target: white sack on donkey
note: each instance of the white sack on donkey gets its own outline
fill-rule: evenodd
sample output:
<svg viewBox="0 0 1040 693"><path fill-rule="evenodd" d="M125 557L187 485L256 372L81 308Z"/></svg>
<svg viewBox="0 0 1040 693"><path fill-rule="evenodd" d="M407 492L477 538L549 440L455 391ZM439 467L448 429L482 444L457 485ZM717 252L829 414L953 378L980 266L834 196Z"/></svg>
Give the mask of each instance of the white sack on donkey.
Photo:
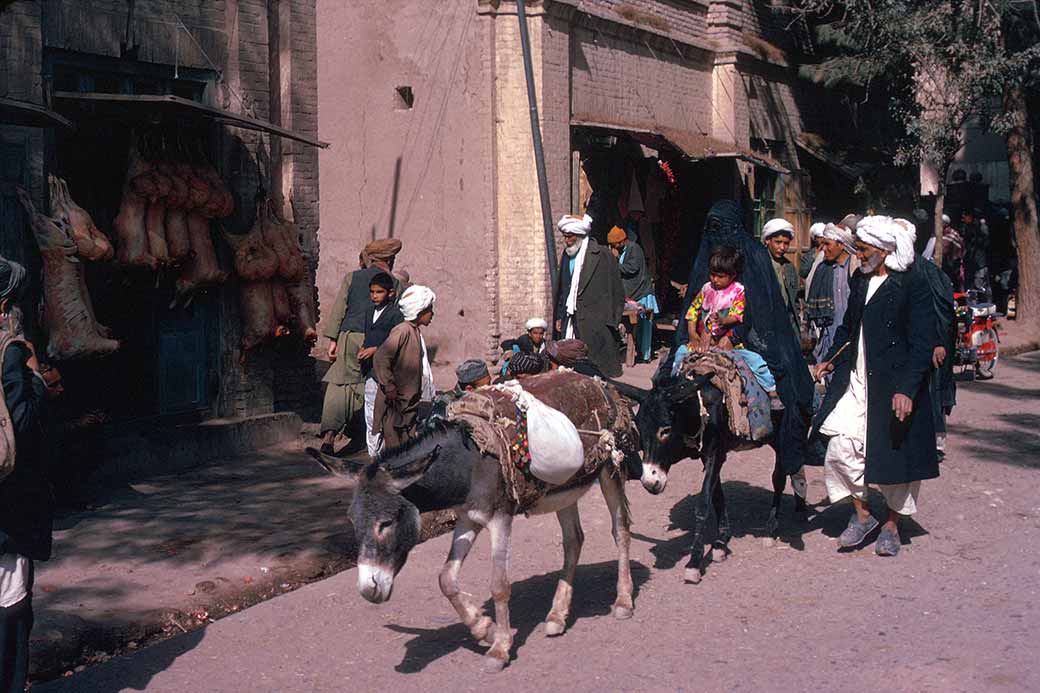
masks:
<svg viewBox="0 0 1040 693"><path fill-rule="evenodd" d="M512 395L520 408L526 412L529 450L531 460L530 471L533 476L551 485L563 485L584 466L584 448L577 429L571 420L563 413L548 406L523 389L517 381L511 381L497 387Z"/></svg>

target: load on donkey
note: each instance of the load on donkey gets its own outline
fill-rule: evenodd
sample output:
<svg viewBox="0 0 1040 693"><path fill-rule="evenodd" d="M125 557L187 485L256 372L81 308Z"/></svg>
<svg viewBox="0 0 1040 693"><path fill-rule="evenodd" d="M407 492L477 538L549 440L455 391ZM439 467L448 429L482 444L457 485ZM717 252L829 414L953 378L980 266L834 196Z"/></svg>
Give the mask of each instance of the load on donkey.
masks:
<svg viewBox="0 0 1040 693"><path fill-rule="evenodd" d="M481 388L450 404L446 419L433 418L416 439L366 465L349 463L346 472L337 471L342 461L309 448L307 452L329 471L357 479L349 514L359 542L358 589L367 600L380 604L391 597L394 581L419 537L421 511L456 508L458 516L449 554L439 576L439 586L475 639L492 643L485 659L487 669L498 670L507 665L512 644L508 605L511 589L507 572L513 516L556 512L563 533L564 565L545 627L548 636L563 634L571 603L573 581L583 542L577 501L598 481L611 515L613 535L618 549L618 580L613 612L617 619L631 618L633 610L633 586L629 563L630 519L624 488L627 456L638 454L633 419L627 403L610 384L568 371L557 371L524 379L522 389L516 384ZM532 464L540 461L539 436L531 411L543 406L562 414L578 443L576 466L560 483L548 483L531 474ZM493 621L460 590L459 574L478 533L486 527L490 532L493 562L491 593L496 607ZM571 456L557 448L552 455L557 460Z"/></svg>
<svg viewBox="0 0 1040 693"><path fill-rule="evenodd" d="M685 573L686 582L698 583L702 575L704 530L708 520L714 516L717 532L712 553L714 560L724 560L728 554L729 526L720 474L728 452L770 444L776 453L773 475L773 502L766 528L774 533L778 526L780 505L787 477L798 472L806 461L806 440L811 411L813 386L797 335L790 324L768 253L762 244L743 229L741 207L731 199L717 202L709 213L698 255L691 271L684 316L696 292L708 280L708 260L714 248L726 244L742 250L746 262L742 280L748 300L740 340L763 357L775 379L783 411L772 416L772 421L744 424L737 400L745 399L754 391L754 384L746 382L743 391L732 392L733 376L723 362L717 360L726 352L709 354L720 368L704 363L703 355L691 354L675 376L671 374L675 350L662 363L649 394L625 393L642 401L636 419L643 451L643 486L653 494L664 491L670 466L686 458L700 458L704 464L704 480L698 504L691 554ZM805 511L805 488L795 488L795 505L798 512ZM677 331L676 349L687 334L684 322ZM767 422L773 430L770 436L762 429Z"/></svg>

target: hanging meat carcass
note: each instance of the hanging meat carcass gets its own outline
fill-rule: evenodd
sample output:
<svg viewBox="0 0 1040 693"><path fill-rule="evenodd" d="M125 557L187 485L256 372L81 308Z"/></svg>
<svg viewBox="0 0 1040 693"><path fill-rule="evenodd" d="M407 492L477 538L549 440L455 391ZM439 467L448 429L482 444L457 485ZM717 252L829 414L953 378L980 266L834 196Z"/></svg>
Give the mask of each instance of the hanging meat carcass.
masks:
<svg viewBox="0 0 1040 693"><path fill-rule="evenodd" d="M308 278L306 277L298 282L285 284L285 287L293 317L293 322L298 333L304 341L312 344L317 341L318 335L316 328L316 310L314 294L314 290Z"/></svg>
<svg viewBox="0 0 1040 693"><path fill-rule="evenodd" d="M241 278L248 281L261 281L271 279L276 276L279 268L279 258L274 249L266 244L263 232L262 209L264 205L261 201L257 206L253 227L246 234L223 234L234 252L234 266L236 274Z"/></svg>
<svg viewBox="0 0 1040 693"><path fill-rule="evenodd" d="M196 211L192 211L187 214L187 225L191 249L191 255L184 265L176 283L177 300L183 299L196 290L222 283L227 279L227 273L220 270L210 233L210 221Z"/></svg>
<svg viewBox="0 0 1040 693"><path fill-rule="evenodd" d="M213 167L207 163L200 166L195 167L194 171L197 177L206 183L209 187L210 193L205 206L202 210L205 215L212 218L221 219L226 218L234 212L234 198L224 181Z"/></svg>
<svg viewBox="0 0 1040 693"><path fill-rule="evenodd" d="M155 269L159 263L149 250L149 242L146 225L147 199L137 190L144 189L150 194L157 194L158 182L145 175L154 168L141 157L135 136L131 133L126 176L120 208L113 224L117 242L117 258L120 263L129 266Z"/></svg>
<svg viewBox="0 0 1040 693"><path fill-rule="evenodd" d="M187 207L190 201L190 190L186 181L178 174L174 165L164 161L158 165L159 170L170 179L172 186L171 191L166 198L166 209L163 227L168 251L171 262L178 265L182 263L190 256L191 250L190 239L187 226Z"/></svg>
<svg viewBox="0 0 1040 693"><path fill-rule="evenodd" d="M105 338L99 332L93 316L93 311L76 256L77 247L71 236L71 230L63 221L51 219L36 210L27 192L19 187L16 192L28 216L40 251L43 264L44 323L48 333L47 355L54 360L64 360L104 356L115 352L120 346L118 341Z"/></svg>
<svg viewBox="0 0 1040 693"><path fill-rule="evenodd" d="M294 224L283 219L278 213L274 201L269 198L262 203L263 219L263 233L265 241L270 247L274 249L278 257L278 272L280 277L289 282L298 281L306 274L306 265L299 242L298 233Z"/></svg>
<svg viewBox="0 0 1040 693"><path fill-rule="evenodd" d="M269 340L279 332L279 327L276 315L271 281L242 281L239 287L239 300L241 315L241 326L242 332L241 345L242 351L248 351Z"/></svg>
<svg viewBox="0 0 1040 693"><path fill-rule="evenodd" d="M114 255L114 249L110 241L96 226L91 216L72 199L65 180L53 175L48 175L51 203L51 216L65 222L69 227L80 257L90 261L110 260Z"/></svg>
<svg viewBox="0 0 1040 693"><path fill-rule="evenodd" d="M279 281L276 280L271 282L272 290L272 299L277 326L276 336L284 336L292 333L291 327L295 321L287 291L285 285Z"/></svg>

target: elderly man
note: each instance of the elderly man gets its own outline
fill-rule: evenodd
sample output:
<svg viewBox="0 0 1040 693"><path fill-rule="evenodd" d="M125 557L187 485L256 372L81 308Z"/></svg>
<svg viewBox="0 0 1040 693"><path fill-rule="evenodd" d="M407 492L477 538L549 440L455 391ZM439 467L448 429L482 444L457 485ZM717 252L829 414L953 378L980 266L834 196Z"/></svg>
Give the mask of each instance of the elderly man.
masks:
<svg viewBox="0 0 1040 693"><path fill-rule="evenodd" d="M555 296L555 328L560 338L579 338L588 345L590 359L609 377L619 376L622 372L617 329L622 317L624 306L624 292L617 260L594 239L589 237L592 221L589 216L579 217L567 215L559 220L558 229L563 236L565 247L561 259Z"/></svg>
<svg viewBox="0 0 1040 693"><path fill-rule="evenodd" d="M796 267L786 256L794 237L795 230L793 224L782 218L776 218L769 221L763 226L762 239L770 255L773 269L779 284L787 315L791 322L796 335L800 334L798 311L798 300L799 278Z"/></svg>
<svg viewBox="0 0 1040 693"><path fill-rule="evenodd" d="M414 437L418 420L420 402L432 402L435 394L427 347L421 329L432 323L436 295L430 288L420 285L412 285L401 295L398 305L405 321L397 325L379 348L373 358L373 375L378 385L373 417L373 429L381 435L387 449L396 448Z"/></svg>
<svg viewBox="0 0 1040 693"><path fill-rule="evenodd" d="M874 550L880 556L896 556L900 549L899 518L915 514L921 481L939 476L929 383L936 338L931 295L923 273L911 270L915 258L912 240L890 217L865 217L857 227L856 251L862 266L854 277L848 309L825 361L816 367L817 378L836 369L831 385L816 421L815 433L829 438L825 460L825 479L830 501L835 503L851 496L855 511L838 542L843 549L861 545L879 524L867 507L867 485L877 485L889 508Z"/></svg>
<svg viewBox="0 0 1040 693"><path fill-rule="evenodd" d="M842 323L848 303L851 277L859 265L855 255L855 235L843 227L826 223L820 241L824 260L813 274L806 293L806 319L811 329L818 337L813 353L816 362L821 361L833 345L835 332Z"/></svg>
<svg viewBox="0 0 1040 693"><path fill-rule="evenodd" d="M327 355L332 364L323 379L327 386L324 399L321 424L322 451L331 454L336 436L353 429L364 409L365 379L357 353L363 348L366 312L373 306L369 293L371 279L382 272L391 274L396 256L403 246L398 239L379 239L366 245L360 254L360 268L345 277L326 320L324 336L328 339Z"/></svg>
<svg viewBox="0 0 1040 693"><path fill-rule="evenodd" d="M808 288L811 283L811 278L812 274L823 260L822 242L823 234L826 224L821 222L815 222L810 227L810 239L811 247L802 253L799 263L799 273L801 278L805 280L805 287Z"/></svg>
<svg viewBox="0 0 1040 693"><path fill-rule="evenodd" d="M608 233L608 242L613 253L618 259L624 294L627 299L639 304L642 308L638 320L635 336L640 358L646 362L651 360L653 330L653 316L660 312L643 250L639 245L630 238L625 230L616 226Z"/></svg>

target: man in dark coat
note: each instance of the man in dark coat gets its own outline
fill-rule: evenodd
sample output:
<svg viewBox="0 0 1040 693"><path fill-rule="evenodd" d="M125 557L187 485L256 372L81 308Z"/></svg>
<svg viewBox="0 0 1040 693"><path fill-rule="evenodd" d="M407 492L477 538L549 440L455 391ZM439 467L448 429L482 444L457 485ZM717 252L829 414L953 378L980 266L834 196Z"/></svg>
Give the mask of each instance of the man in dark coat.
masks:
<svg viewBox="0 0 1040 693"><path fill-rule="evenodd" d="M29 636L33 623L32 598L33 562L50 558L52 539L52 493L46 476L42 418L47 388L31 344L11 335L9 315L23 284L24 271L20 266L0 258L0 345L7 344L6 349L0 348L3 355L1 374L3 395L10 421L1 423L12 428L16 454L14 470L0 480L0 692L7 693L24 690L28 672Z"/></svg>
<svg viewBox="0 0 1040 693"><path fill-rule="evenodd" d="M571 216L564 216L557 225L563 235L565 250L561 258L555 297L555 328L560 338L579 338L588 346L590 358L607 377L621 376L622 370L619 348L618 329L623 313L625 297L617 261L608 249L589 236L592 220L587 215L582 218Z"/></svg>
<svg viewBox="0 0 1040 693"><path fill-rule="evenodd" d="M680 316L686 315L699 287L708 281L709 259L715 247L726 244L735 247L744 253L745 267L740 279L745 288L747 304L743 323L739 328L741 341L764 358L777 383L777 392L785 408L775 438L775 444L780 470L789 475L799 472L806 460L805 446L813 395L813 383L801 349L800 338L795 332L789 319L769 253L764 246L743 229L741 206L733 200L723 200L714 204L708 215L701 244L688 281L689 290ZM687 339L687 326L684 318L677 328L675 346L670 357L664 360L655 377L656 382L670 374L675 351Z"/></svg>
<svg viewBox="0 0 1040 693"><path fill-rule="evenodd" d="M838 542L845 548L861 545L878 525L866 504L868 484L877 485L888 505L888 513L874 550L881 556L895 556L900 550L898 519L914 514L921 481L939 476L929 380L935 346L939 346L932 295L923 271L913 271L914 251L910 235L888 217L867 217L858 224L856 248L862 266L853 277L849 306L830 353L816 369L817 377L835 371L813 432L829 438L825 463L827 491L832 504L851 496L856 510Z"/></svg>

